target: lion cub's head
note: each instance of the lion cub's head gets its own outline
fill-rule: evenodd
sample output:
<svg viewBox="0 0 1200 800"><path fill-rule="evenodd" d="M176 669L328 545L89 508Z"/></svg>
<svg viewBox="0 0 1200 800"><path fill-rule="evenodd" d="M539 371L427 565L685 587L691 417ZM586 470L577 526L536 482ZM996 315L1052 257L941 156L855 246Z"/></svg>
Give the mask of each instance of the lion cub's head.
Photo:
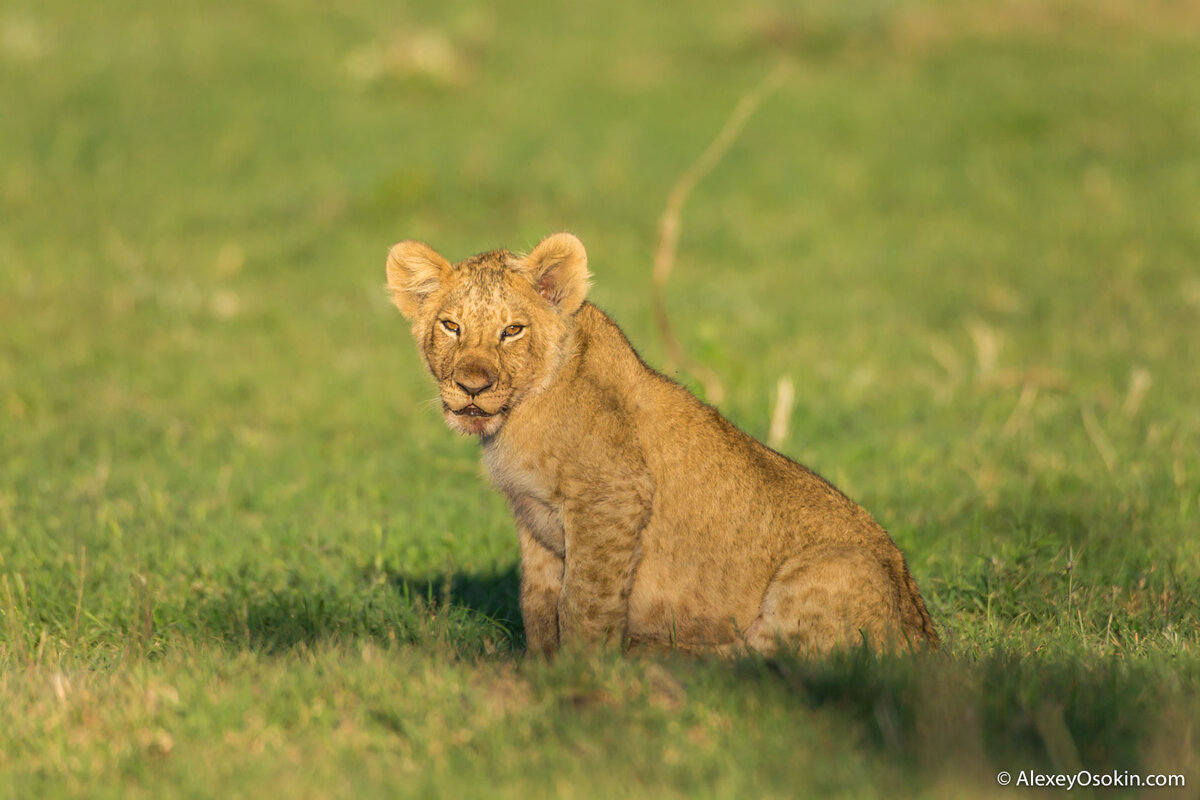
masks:
<svg viewBox="0 0 1200 800"><path fill-rule="evenodd" d="M524 257L499 249L452 264L424 243L409 240L398 243L390 251L386 266L388 286L394 304L413 324L412 331L426 365L438 382L445 418L451 428L465 434L491 436L500 429L511 409L529 395L546 387L558 369L575 316L585 300L588 286L587 258L582 243L569 233L548 236Z"/></svg>

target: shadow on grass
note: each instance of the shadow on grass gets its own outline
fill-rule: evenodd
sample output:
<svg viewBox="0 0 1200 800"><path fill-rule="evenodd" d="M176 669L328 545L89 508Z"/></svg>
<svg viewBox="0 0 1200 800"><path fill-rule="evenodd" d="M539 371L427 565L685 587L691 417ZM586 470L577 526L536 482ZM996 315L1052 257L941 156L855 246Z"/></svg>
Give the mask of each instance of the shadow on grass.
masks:
<svg viewBox="0 0 1200 800"><path fill-rule="evenodd" d="M384 573L385 579L405 598L420 597L428 607L459 608L483 616L520 634L523 641L523 632L519 604L519 570L515 564L501 571L489 573L469 573L447 572L422 575L408 575L400 573Z"/></svg>
<svg viewBox="0 0 1200 800"><path fill-rule="evenodd" d="M246 575L187 601L183 614L162 616L189 620L205 638L230 646L271 653L290 651L303 646L360 642L409 645L446 649L458 655L514 654L525 647L518 602L519 581L516 566L494 573L440 573L425 575L401 575L364 568L361 582L322 582L291 576L284 587Z"/></svg>
<svg viewBox="0 0 1200 800"><path fill-rule="evenodd" d="M1033 655L997 652L977 660L956 658L944 653L927 653L912 657L879 655L857 650L817 659L783 656L769 659L749 658L738 661L724 678L730 691L744 692L751 686L781 692L779 703L830 711L839 718L857 720L871 745L900 764L914 766L953 765L955 770L984 773L1018 766L1050 772L1124 772L1187 761L1190 745L1175 738L1161 742L1161 732L1194 718L1196 699L1179 691L1179 679L1192 680L1197 666L1192 662L1181 675L1177 664L1090 659L1047 660Z"/></svg>
<svg viewBox="0 0 1200 800"><path fill-rule="evenodd" d="M1184 764L1190 753L1187 735L1160 741L1159 731L1186 728L1197 710L1196 698L1184 687L1195 686L1200 663L1170 659L1060 658L999 651L974 657L955 656L947 651L904 657L858 650L815 659L784 655L730 660L674 653L612 659L614 663L643 662L630 673L609 664L607 657L562 657L525 676L543 691L558 696L578 713L588 712L587 698L596 697L596 708L611 708L613 686L645 686L654 708L683 708L689 696L701 703L732 697L739 708L767 707L826 713L839 725L852 720L874 751L913 773L947 763L988 783L997 769L1032 768L1054 772L1150 769L1165 764ZM191 632L229 648L274 654L325 646L376 644L414 648L438 656L511 659L524 651L518 601L518 574L515 566L497 572L410 574L363 568L359 580L328 581L293 575L271 589L256 575L242 574L188 603L187 614L155 609L156 620L187 619L201 630ZM645 700L631 687L630 702Z"/></svg>

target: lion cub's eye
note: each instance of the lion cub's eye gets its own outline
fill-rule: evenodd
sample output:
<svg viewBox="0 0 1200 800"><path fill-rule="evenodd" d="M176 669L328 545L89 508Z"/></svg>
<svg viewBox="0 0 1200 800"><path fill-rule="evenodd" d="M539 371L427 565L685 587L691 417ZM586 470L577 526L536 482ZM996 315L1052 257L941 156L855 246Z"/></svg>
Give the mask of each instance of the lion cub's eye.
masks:
<svg viewBox="0 0 1200 800"><path fill-rule="evenodd" d="M510 324L501 332L501 339L505 339L517 336L522 333L525 327L524 325L516 324Z"/></svg>
<svg viewBox="0 0 1200 800"><path fill-rule="evenodd" d="M459 324L450 320L440 320L441 324L446 331L456 336L460 333L460 328Z"/></svg>

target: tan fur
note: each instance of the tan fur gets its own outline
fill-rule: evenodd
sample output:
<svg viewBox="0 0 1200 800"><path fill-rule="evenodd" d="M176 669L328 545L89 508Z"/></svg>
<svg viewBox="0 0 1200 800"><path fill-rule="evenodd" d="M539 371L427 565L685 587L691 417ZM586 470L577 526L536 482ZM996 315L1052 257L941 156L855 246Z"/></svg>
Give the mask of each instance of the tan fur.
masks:
<svg viewBox="0 0 1200 800"><path fill-rule="evenodd" d="M426 245L410 241L397 244L389 254L386 274L395 305L409 318L425 364L438 382L447 423L457 431L480 436L487 470L509 500L518 528L522 565L521 606L529 649L548 655L562 645L603 642L730 650L746 647L769 652L784 638L803 651L817 652L867 641L878 649L938 644L938 636L900 551L870 515L817 475L744 434L677 384L645 366L613 321L586 300L588 275L585 249L575 237L561 232L546 239L524 258L499 249L452 265Z"/></svg>

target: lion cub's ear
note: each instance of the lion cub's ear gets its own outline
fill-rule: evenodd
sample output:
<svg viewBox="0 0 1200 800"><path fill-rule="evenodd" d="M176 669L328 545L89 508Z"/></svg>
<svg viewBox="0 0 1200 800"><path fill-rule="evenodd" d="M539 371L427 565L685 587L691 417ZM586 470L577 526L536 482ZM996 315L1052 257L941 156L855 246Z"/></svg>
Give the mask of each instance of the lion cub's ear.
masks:
<svg viewBox="0 0 1200 800"><path fill-rule="evenodd" d="M388 255L386 269L388 286L393 303L406 318L413 318L427 296L437 289L443 279L451 269L450 263L430 247L422 242L407 240L393 246Z"/></svg>
<svg viewBox="0 0 1200 800"><path fill-rule="evenodd" d="M522 259L518 268L548 301L562 313L573 314L580 308L587 295L589 277L586 252L580 240L568 233L558 233L545 238L526 256Z"/></svg>

